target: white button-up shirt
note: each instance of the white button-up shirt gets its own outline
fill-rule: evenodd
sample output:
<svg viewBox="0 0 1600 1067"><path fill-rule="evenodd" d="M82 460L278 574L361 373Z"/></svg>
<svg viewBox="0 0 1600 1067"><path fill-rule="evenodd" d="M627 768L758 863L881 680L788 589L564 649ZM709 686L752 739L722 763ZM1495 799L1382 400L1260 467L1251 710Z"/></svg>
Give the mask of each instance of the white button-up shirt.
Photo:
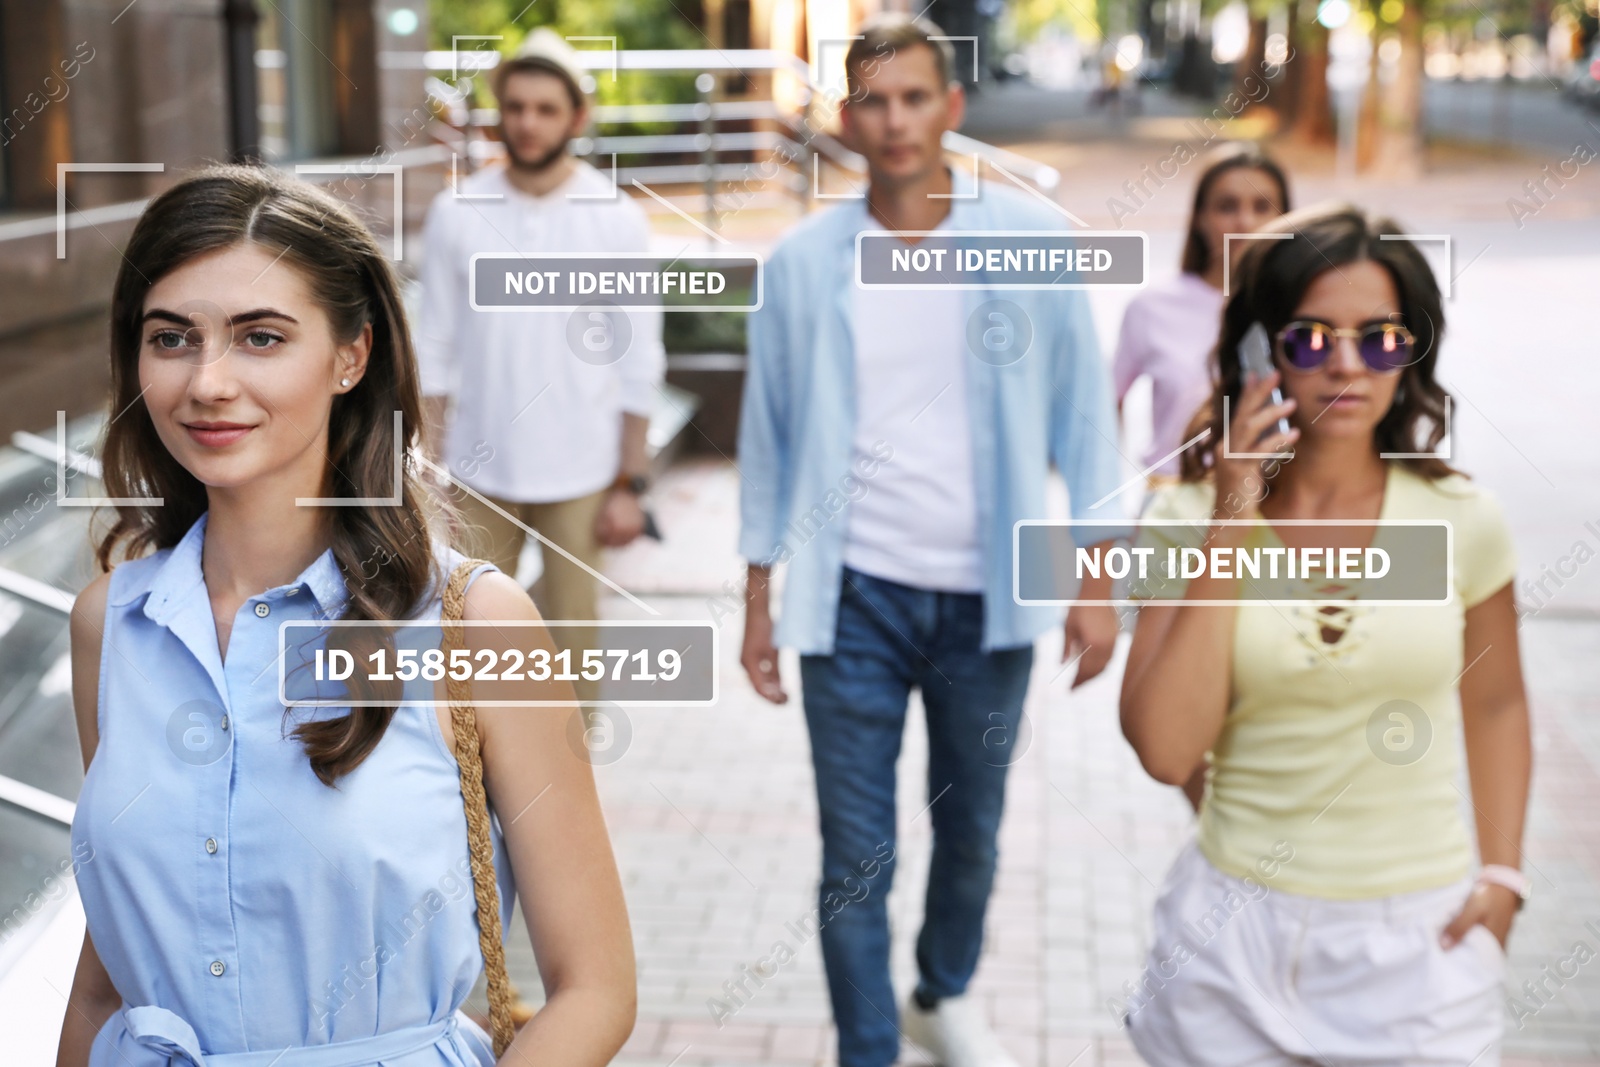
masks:
<svg viewBox="0 0 1600 1067"><path fill-rule="evenodd" d="M649 230L644 210L593 167L578 160L572 177L545 196L535 198L514 188L500 165L484 169L440 193L430 208L425 225L421 307L416 341L424 394L453 396L456 403L441 456L453 475L483 493L518 502L546 502L572 499L600 490L614 480L620 465L621 415L650 415L665 366L660 310L627 309L631 340L621 358L609 363L576 355L568 337L584 335L583 312L474 312L469 303L469 264L476 253L643 253L649 251ZM495 193L500 199L465 199Z"/></svg>

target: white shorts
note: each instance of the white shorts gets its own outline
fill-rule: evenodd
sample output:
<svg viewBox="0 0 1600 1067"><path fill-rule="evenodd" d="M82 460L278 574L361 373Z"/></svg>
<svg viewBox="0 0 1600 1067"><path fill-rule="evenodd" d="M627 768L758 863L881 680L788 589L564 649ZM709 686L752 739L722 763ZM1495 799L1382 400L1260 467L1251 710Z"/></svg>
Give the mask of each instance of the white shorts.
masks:
<svg viewBox="0 0 1600 1067"><path fill-rule="evenodd" d="M1216 870L1191 841L1175 860L1154 910L1152 948L1137 986L1118 1002L1134 1048L1153 1067L1235 1067L1304 1064L1374 1067L1498 1067L1503 1026L1504 953L1493 934L1478 924L1451 950L1442 949L1438 936L1470 893L1471 880L1440 888L1363 901L1326 900L1270 889L1270 879L1238 879Z"/></svg>

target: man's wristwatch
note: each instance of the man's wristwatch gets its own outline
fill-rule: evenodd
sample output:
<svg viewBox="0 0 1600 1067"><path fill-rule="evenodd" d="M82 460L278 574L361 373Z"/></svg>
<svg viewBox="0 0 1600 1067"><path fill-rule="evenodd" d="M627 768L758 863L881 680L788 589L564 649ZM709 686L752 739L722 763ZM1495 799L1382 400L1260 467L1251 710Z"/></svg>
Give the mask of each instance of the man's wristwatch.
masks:
<svg viewBox="0 0 1600 1067"><path fill-rule="evenodd" d="M619 473L609 488L614 491L619 490L626 491L637 497L643 496L650 488L650 479L645 474L635 474Z"/></svg>
<svg viewBox="0 0 1600 1067"><path fill-rule="evenodd" d="M1482 867L1476 879L1478 883L1498 885L1514 892L1519 897L1517 908L1519 912L1531 896L1531 880L1518 869L1506 865L1488 864Z"/></svg>

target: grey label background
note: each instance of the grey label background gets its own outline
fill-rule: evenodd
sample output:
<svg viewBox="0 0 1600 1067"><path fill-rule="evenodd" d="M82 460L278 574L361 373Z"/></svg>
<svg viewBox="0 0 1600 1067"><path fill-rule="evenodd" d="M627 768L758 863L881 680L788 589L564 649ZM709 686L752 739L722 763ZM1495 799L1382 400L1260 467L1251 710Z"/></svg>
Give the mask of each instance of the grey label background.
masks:
<svg viewBox="0 0 1600 1067"><path fill-rule="evenodd" d="M500 622L495 625L501 631L527 630L513 645L524 651L550 646L551 639L576 626L590 630L592 636L583 647L604 651L628 651L630 658L624 665L624 679L611 681L616 657L602 658L606 674L599 684L598 699L615 702L670 704L708 702L715 698L714 656L715 628L710 622L675 625L541 622L524 624ZM333 701L349 695L344 682L315 679L315 651L326 646L327 627L322 623L295 621L282 626L281 691L288 706L308 701ZM376 622L368 625L388 634L394 649L426 650L443 648L440 625L389 627ZM681 658L681 670L673 681L628 679L638 668L631 655L643 649L651 673L660 673L659 651L676 648ZM419 678L404 683L404 704L433 704L433 682ZM573 648L571 673L581 673L584 648ZM396 669L396 655L391 651L385 665L392 674ZM497 666L509 668L516 664L501 659ZM356 663L356 670L371 669L371 664ZM555 699L537 693L534 700Z"/></svg>
<svg viewBox="0 0 1600 1067"><path fill-rule="evenodd" d="M724 306L734 309L755 307L760 288L752 283L761 261L751 256L699 256L669 262L643 253L637 256L595 257L528 256L524 257L477 257L472 264L472 302L479 307L538 308L567 308L599 301L621 308L650 307L670 308L679 303ZM568 290L569 272L668 271L718 271L724 275L727 287L719 294L701 293L637 294L595 292L577 293ZM558 271L557 290L531 294L506 293L506 274Z"/></svg>
<svg viewBox="0 0 1600 1067"><path fill-rule="evenodd" d="M1144 283L1145 239L1141 234L1087 235L1065 232L1034 235L981 235L969 234L929 235L910 248L944 252L944 270L909 271L892 269L894 251L906 251L909 245L898 236L865 234L858 239L858 280L863 287L883 285L924 286L928 288L1014 286L1074 288L1098 285L1139 285ZM1086 272L1038 270L986 272L956 271L953 260L957 249L1025 249L1061 248L1073 260L1078 249L1105 249L1111 253L1111 265L1107 270Z"/></svg>
<svg viewBox="0 0 1600 1067"><path fill-rule="evenodd" d="M713 648L717 634L710 622L691 626L618 626L596 623L593 647L607 649L647 650L652 669L658 669L660 650L677 649L683 667L674 681L610 681L614 660L606 659L607 675L599 684L599 698L618 703L647 702L667 704L710 701L715 695ZM631 660L623 674L630 674L633 666Z"/></svg>
<svg viewBox="0 0 1600 1067"><path fill-rule="evenodd" d="M1351 581L1361 600L1442 602L1450 590L1447 523L1441 522L1422 525L1380 526L1374 532L1370 544L1390 554L1390 571L1385 577ZM1025 603L1072 600L1076 595L1076 548L1079 543L1086 546L1104 539L1105 525L1065 523L1021 526L1017 531L1017 599ZM1149 560L1147 585L1157 589L1165 563L1165 544L1201 548L1208 526L1182 523L1149 523L1136 528L1135 546L1157 545ZM1263 578L1237 583L1239 602L1274 600L1316 600L1317 596L1302 592L1306 584ZM1320 527L1297 527L1297 536L1308 536ZM1112 593L1118 600L1129 596L1125 588ZM1330 526L1321 529L1349 529Z"/></svg>

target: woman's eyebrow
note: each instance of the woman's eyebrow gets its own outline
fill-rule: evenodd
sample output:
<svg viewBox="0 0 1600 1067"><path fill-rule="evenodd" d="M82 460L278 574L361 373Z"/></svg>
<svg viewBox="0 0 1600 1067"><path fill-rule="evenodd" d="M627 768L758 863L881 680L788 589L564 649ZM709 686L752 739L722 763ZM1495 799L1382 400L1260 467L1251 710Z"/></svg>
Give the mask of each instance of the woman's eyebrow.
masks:
<svg viewBox="0 0 1600 1067"><path fill-rule="evenodd" d="M298 320L284 312L269 308L258 308L230 317L229 325L253 322L265 319L279 319L298 326ZM196 324L193 319L162 308L152 308L145 313L141 322L148 322L153 320L170 322L181 326L192 326Z"/></svg>
<svg viewBox="0 0 1600 1067"><path fill-rule="evenodd" d="M269 308L259 308L241 313L232 317L230 321L234 324L252 322L264 319L279 319L298 326L298 320L284 312Z"/></svg>
<svg viewBox="0 0 1600 1067"><path fill-rule="evenodd" d="M154 308L147 311L141 320L141 324L153 321L164 321L173 323L178 325L189 326L193 325L192 320L168 310L158 308Z"/></svg>

